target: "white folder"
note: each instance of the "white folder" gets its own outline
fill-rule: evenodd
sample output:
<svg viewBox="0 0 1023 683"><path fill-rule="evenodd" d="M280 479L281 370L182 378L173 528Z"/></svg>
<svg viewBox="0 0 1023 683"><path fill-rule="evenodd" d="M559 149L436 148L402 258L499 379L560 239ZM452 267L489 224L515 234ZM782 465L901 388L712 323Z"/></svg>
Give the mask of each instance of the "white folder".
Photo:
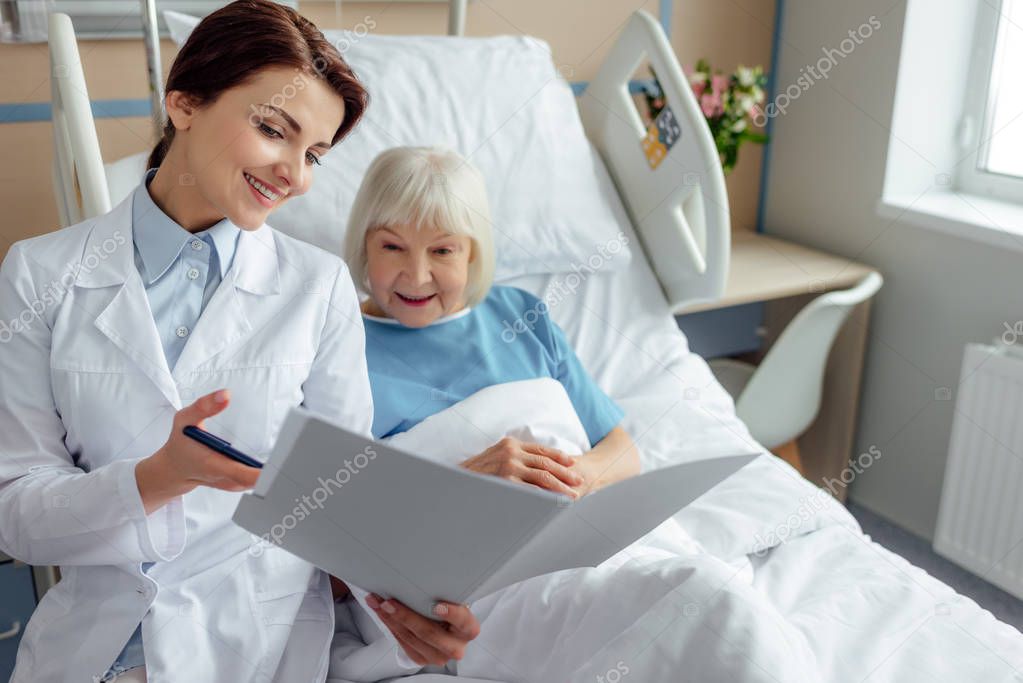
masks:
<svg viewBox="0 0 1023 683"><path fill-rule="evenodd" d="M542 489L434 462L353 433L298 407L289 413L274 449L252 493L243 496L232 518L238 525L346 581L387 598L393 597L426 616L437 600L468 604L497 590L532 577L564 569L598 565L645 534L756 457L748 454L704 460L657 469L606 487L577 500Z"/></svg>

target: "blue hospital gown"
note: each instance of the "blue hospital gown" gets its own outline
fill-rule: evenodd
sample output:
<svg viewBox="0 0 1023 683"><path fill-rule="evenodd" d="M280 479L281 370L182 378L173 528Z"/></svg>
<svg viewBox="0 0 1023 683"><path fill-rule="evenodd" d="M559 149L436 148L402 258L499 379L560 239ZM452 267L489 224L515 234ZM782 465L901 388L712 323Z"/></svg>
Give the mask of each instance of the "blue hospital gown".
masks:
<svg viewBox="0 0 1023 683"><path fill-rule="evenodd" d="M425 328L408 328L393 320L364 315L367 358L374 405L373 435L378 439L409 430L423 420L486 387L501 383L549 377L558 380L564 387L593 447L619 424L624 414L620 408L601 390L579 361L560 328L550 318L546 306L539 298L514 287L494 286L479 305L440 319Z"/></svg>

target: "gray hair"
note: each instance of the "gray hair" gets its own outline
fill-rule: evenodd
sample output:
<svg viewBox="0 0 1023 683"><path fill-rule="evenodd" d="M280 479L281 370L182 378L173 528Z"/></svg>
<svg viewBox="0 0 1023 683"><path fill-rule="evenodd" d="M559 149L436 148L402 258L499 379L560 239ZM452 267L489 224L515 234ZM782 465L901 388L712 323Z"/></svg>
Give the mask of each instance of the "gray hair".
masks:
<svg viewBox="0 0 1023 683"><path fill-rule="evenodd" d="M474 306L484 299L494 280L495 257L489 205L483 176L473 165L454 151L438 147L396 147L380 153L370 165L354 200L343 244L343 255L357 288L368 294L366 237L370 230L383 227L412 226L417 230L425 226L470 237L472 248L466 293L468 306Z"/></svg>

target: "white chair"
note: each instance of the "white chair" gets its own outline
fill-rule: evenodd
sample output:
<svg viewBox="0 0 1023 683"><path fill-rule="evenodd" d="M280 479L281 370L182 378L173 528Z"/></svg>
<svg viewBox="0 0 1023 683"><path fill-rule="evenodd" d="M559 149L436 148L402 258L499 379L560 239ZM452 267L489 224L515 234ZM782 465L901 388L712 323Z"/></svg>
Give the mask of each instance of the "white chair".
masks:
<svg viewBox="0 0 1023 683"><path fill-rule="evenodd" d="M709 364L717 379L735 399L737 415L748 427L752 436L766 448L771 449L795 439L809 427L819 411L825 369L829 353L838 332L854 307L872 297L883 285L883 279L878 273L870 273L855 288L823 294L807 304L792 320L781 334L758 366L727 358L713 359Z"/></svg>

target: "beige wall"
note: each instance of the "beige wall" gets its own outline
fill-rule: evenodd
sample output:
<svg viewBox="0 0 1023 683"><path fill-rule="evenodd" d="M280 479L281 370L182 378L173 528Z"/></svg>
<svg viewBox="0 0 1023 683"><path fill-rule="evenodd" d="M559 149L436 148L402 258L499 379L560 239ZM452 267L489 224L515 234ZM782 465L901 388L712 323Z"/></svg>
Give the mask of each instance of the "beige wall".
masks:
<svg viewBox="0 0 1023 683"><path fill-rule="evenodd" d="M571 67L574 81L591 78L629 14L639 7L657 15L658 2L650 0L640 5L624 0L564 0L554 3L531 0L492 0L471 3L467 14L466 35L531 34L550 42L556 64ZM740 63L769 65L774 18L774 0L736 0L725 4L714 0L692 0L675 6L672 41L684 65L702 56L728 70ZM0 203L4 208L0 226L0 258L15 240L53 230L58 224L50 177L52 150L50 122L0 124L0 149L4 149L4 162L0 167ZM334 3L300 1L300 11L323 28L351 28L369 16L376 23L375 34L436 34L446 32L446 5L429 3L346 3L339 18ZM140 99L147 96L143 48L137 39L80 42L84 72L92 99ZM0 103L28 103L49 101L47 45L0 45L0 60L4 73L0 88ZM754 230L761 159L761 149L745 147L739 165L728 183L735 229ZM152 147L151 123L145 118L97 119L97 126L102 155L107 162ZM164 40L162 48L165 73L176 51L173 43Z"/></svg>

